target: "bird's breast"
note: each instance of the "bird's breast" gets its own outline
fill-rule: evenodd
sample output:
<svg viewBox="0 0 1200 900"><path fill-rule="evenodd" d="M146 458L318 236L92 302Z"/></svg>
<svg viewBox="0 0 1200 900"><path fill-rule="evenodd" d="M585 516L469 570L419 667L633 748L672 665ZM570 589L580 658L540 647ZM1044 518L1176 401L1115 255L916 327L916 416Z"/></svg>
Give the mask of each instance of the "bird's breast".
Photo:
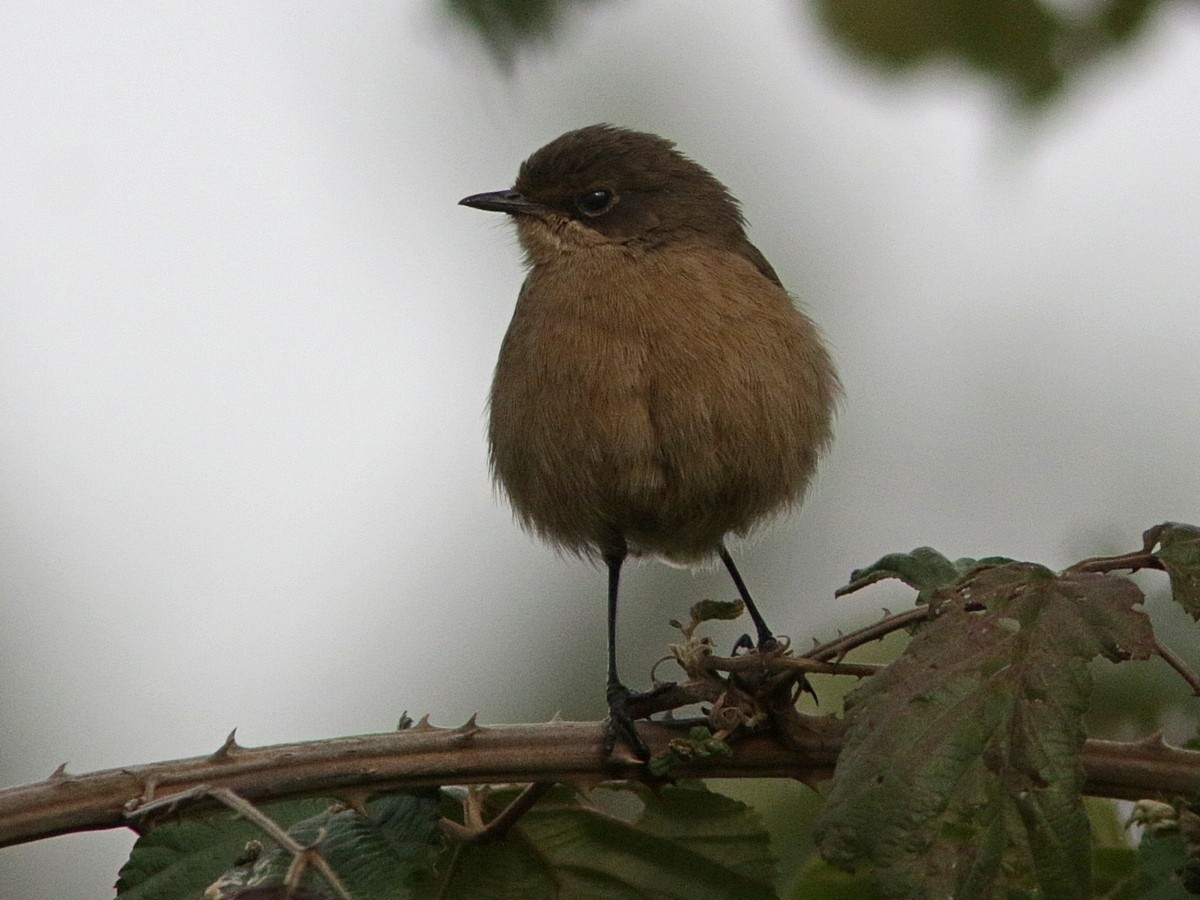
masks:
<svg viewBox="0 0 1200 900"><path fill-rule="evenodd" d="M586 479L593 495L602 481L610 493L654 490L662 484L652 406L662 325L648 309L645 294L635 285L578 271L537 268L529 274L501 349L491 397L491 434L498 477L507 488L535 477L563 492L580 491Z"/></svg>
<svg viewBox="0 0 1200 900"><path fill-rule="evenodd" d="M501 350L491 394L489 435L494 472L524 523L567 548L589 552L614 532L648 551L683 558L710 553L728 531L744 530L765 513L790 501L800 492L827 437L833 387L817 371L828 362L816 333L782 290L741 257L719 258L697 253L614 254L580 254L568 264L536 267L528 275Z"/></svg>

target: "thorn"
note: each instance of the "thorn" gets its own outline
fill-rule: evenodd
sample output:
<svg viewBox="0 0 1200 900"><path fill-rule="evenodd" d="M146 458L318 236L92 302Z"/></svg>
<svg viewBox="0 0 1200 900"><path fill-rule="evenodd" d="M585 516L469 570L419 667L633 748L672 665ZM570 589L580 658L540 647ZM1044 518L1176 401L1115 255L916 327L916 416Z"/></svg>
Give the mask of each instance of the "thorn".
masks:
<svg viewBox="0 0 1200 900"><path fill-rule="evenodd" d="M881 607L884 615L884 618L888 618L892 615L889 609L885 607Z"/></svg>
<svg viewBox="0 0 1200 900"><path fill-rule="evenodd" d="M427 713L422 716L418 722L411 730L419 732L433 731L437 729L429 723L429 714Z"/></svg>
<svg viewBox="0 0 1200 900"><path fill-rule="evenodd" d="M66 771L67 762L60 763L46 780L52 782L68 781L72 776L68 775Z"/></svg>
<svg viewBox="0 0 1200 900"><path fill-rule="evenodd" d="M452 731L451 740L454 745L460 745L469 742L473 737L484 729L477 725L476 720L477 714L473 713L467 722Z"/></svg>
<svg viewBox="0 0 1200 900"><path fill-rule="evenodd" d="M561 710L557 710L550 719L548 724L558 724L563 722L561 714Z"/></svg>
<svg viewBox="0 0 1200 900"><path fill-rule="evenodd" d="M215 763L229 760L235 751L242 749L236 742L236 727L228 735L220 748L208 757L209 761Z"/></svg>

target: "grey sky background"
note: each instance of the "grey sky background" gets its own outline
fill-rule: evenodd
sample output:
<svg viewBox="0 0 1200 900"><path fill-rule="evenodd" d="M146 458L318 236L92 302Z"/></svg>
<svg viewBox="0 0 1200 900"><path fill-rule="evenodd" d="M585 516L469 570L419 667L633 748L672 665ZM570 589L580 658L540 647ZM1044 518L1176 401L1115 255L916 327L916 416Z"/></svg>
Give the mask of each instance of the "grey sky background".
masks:
<svg viewBox="0 0 1200 900"><path fill-rule="evenodd" d="M897 589L833 600L849 571L885 553L930 543L952 556L1004 554L1060 566L1098 550L1133 548L1143 528L1167 519L1200 522L1197 286L1200 282L1200 15L1193 6L1168 7L1131 52L1086 77L1038 119L1015 118L989 84L948 68L887 80L842 59L791 2L603 4L571 16L557 41L523 56L507 76L431 2L264 3L8 3L0 28L0 716L0 785L39 780L65 760L72 772L200 754L216 748L232 726L249 745L391 729L404 709L438 723L526 721L603 715L603 576L521 534L488 483L483 411L492 365L522 277L515 241L501 219L455 206L462 195L509 186L521 158L564 130L602 120L667 134L741 197L755 241L829 336L848 392L835 443L804 509L739 551L742 569L774 627L803 643L908 601ZM0 894L77 900L107 895L133 836L106 832L0 851ZM624 674L639 685L692 600L733 595L720 572L687 573L651 563L630 571L621 625Z"/></svg>

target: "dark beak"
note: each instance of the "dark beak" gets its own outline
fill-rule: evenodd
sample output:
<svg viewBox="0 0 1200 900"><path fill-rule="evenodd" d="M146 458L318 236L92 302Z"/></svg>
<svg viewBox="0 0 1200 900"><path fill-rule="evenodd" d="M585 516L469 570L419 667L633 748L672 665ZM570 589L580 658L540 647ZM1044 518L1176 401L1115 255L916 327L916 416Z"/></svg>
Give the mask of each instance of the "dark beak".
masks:
<svg viewBox="0 0 1200 900"><path fill-rule="evenodd" d="M459 205L462 205L486 211L497 211L512 214L528 213L538 209L538 205L528 200L521 194L514 190L499 191L482 193L469 196L459 201Z"/></svg>

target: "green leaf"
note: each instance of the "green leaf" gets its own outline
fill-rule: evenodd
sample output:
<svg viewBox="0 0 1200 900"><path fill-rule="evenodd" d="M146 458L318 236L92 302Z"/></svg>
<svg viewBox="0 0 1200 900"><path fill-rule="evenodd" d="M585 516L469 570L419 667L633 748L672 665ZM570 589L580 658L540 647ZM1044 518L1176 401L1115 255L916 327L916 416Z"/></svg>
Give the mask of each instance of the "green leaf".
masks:
<svg viewBox="0 0 1200 900"><path fill-rule="evenodd" d="M918 602L927 602L935 589L953 584L969 573L980 568L1006 564L1013 561L1006 558L994 557L978 560L967 558L951 561L931 547L919 547L908 553L895 553L886 555L870 566L852 571L849 584L838 589L834 594L841 596L852 593L881 580L898 579L919 591Z"/></svg>
<svg viewBox="0 0 1200 900"><path fill-rule="evenodd" d="M1193 900L1197 895L1193 887L1200 891L1200 873L1195 870L1200 867L1190 855L1191 848L1187 839L1177 831L1160 832L1153 829L1147 829L1138 848L1137 870L1132 880L1138 900Z"/></svg>
<svg viewBox="0 0 1200 900"><path fill-rule="evenodd" d="M818 858L813 858L809 863L791 890L788 900L872 900L875 895L871 888L869 879L863 874L850 874L833 867Z"/></svg>
<svg viewBox="0 0 1200 900"><path fill-rule="evenodd" d="M203 818L191 818L156 826L139 837L128 860L122 868L116 886L118 895L126 900L169 900L198 897L203 890L243 856L250 842L266 840L260 830L254 825L226 811ZM265 805L262 809L271 818L285 828L296 822L321 812L328 806L328 801L304 800Z"/></svg>
<svg viewBox="0 0 1200 900"><path fill-rule="evenodd" d="M694 604L689 611L694 626L710 620L735 620L741 616L746 608L742 600L726 601L703 600Z"/></svg>
<svg viewBox="0 0 1200 900"><path fill-rule="evenodd" d="M970 3L942 2L902 2L898 0L817 0L813 7L831 39L845 50L888 71L949 59L973 69L1006 88L1014 98L1032 107L1057 97L1072 75L1127 41L1144 27L1154 0L1119 0L1070 9L1034 0L986 0ZM1068 50L1085 46L1088 52L1072 54Z"/></svg>
<svg viewBox="0 0 1200 900"><path fill-rule="evenodd" d="M560 0L445 0L446 7L452 15L462 20L477 32L500 63L510 64L522 44L548 39L553 33L559 16Z"/></svg>
<svg viewBox="0 0 1200 900"><path fill-rule="evenodd" d="M655 756L647 763L647 772L656 777L666 777L672 768L681 762L718 756L727 757L733 753L728 743L714 736L707 726L696 726L691 728L686 736L672 739L669 743L666 752Z"/></svg>
<svg viewBox="0 0 1200 900"><path fill-rule="evenodd" d="M776 897L772 884L775 868L766 831L751 807L696 785L664 787L657 795L642 787L628 787L645 806L631 822L580 801L572 790L556 787L525 814L501 841L480 845L461 845L444 854L438 879L431 879L420 896L446 896L461 900L536 900L571 897L631 900L648 897L684 900L765 900ZM497 791L491 799L500 806L512 799L515 791Z"/></svg>
<svg viewBox="0 0 1200 900"><path fill-rule="evenodd" d="M699 626L707 621L720 620L730 621L738 618L745 612L745 605L742 600L726 601L704 600L694 603L690 610L690 621L686 626L673 619L669 623L681 631L684 637L690 640Z"/></svg>
<svg viewBox="0 0 1200 900"><path fill-rule="evenodd" d="M855 570L851 573L849 583L834 592L839 596L851 593L876 582L894 577L919 590L939 587L956 581L961 574L950 560L931 547L919 547L907 554L899 553L888 554L869 566Z"/></svg>
<svg viewBox="0 0 1200 900"><path fill-rule="evenodd" d="M1082 719L1090 698L1089 661L1099 655L1115 661L1148 657L1155 646L1149 622L1136 606L1144 599L1135 585L1123 578L1091 573L1058 577L1044 567L1017 563L981 569L956 585L941 615L918 631L903 656L846 697L847 737L827 803L815 827L822 856L845 869L870 865L878 896L893 898L937 896L988 898L1035 890L1062 900L1086 897L1090 880L1088 823L1081 796Z"/></svg>
<svg viewBox="0 0 1200 900"><path fill-rule="evenodd" d="M1167 522L1148 529L1143 535L1144 551L1151 552L1162 563L1168 574L1174 599L1196 620L1200 620L1200 528L1180 523Z"/></svg>
<svg viewBox="0 0 1200 900"><path fill-rule="evenodd" d="M413 885L430 873L444 842L438 824L440 817L439 791L395 793L380 797L367 804L367 817L351 809L333 807L294 823L287 831L302 847L318 844L323 855L355 900L396 900L424 895L413 893ZM223 877L221 898L237 898L236 888L280 884L292 860L291 854L272 846L250 865L226 872ZM301 882L311 889L328 891L323 878L310 868Z"/></svg>
<svg viewBox="0 0 1200 900"><path fill-rule="evenodd" d="M1093 896L1101 897L1105 900L1134 900L1138 896L1132 888L1131 877L1137 868L1137 851L1131 847L1100 846L1093 849L1092 861L1093 881Z"/></svg>

